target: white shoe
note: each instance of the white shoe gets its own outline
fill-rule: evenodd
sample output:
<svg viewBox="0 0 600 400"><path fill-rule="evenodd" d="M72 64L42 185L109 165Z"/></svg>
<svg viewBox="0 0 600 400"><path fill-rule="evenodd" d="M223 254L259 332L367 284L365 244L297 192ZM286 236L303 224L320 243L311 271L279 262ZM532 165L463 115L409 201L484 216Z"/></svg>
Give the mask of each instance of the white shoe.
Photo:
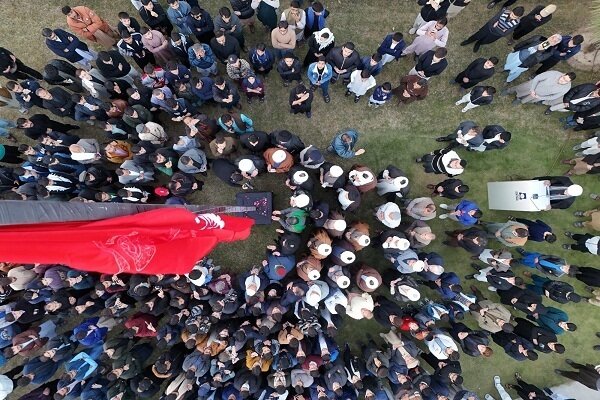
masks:
<svg viewBox="0 0 600 400"><path fill-rule="evenodd" d="M449 209L449 206L446 204L443 203L438 206L441 208L447 210Z"/></svg>
<svg viewBox="0 0 600 400"><path fill-rule="evenodd" d="M457 101L456 100L455 105L460 105L461 103L460 99L459 101Z"/></svg>
<svg viewBox="0 0 600 400"><path fill-rule="evenodd" d="M489 394L485 394L484 398L486 399L484 400L496 400Z"/></svg>
<svg viewBox="0 0 600 400"><path fill-rule="evenodd" d="M448 218L448 214L441 214L437 217L440 219L444 219Z"/></svg>
<svg viewBox="0 0 600 400"><path fill-rule="evenodd" d="M409 30L409 34L414 35L416 33L416 29L412 28Z"/></svg>
<svg viewBox="0 0 600 400"><path fill-rule="evenodd" d="M497 385L501 384L501 380L499 376L497 375L493 378L494 380L494 384Z"/></svg>
<svg viewBox="0 0 600 400"><path fill-rule="evenodd" d="M461 112L464 113L468 111L466 107L462 109Z"/></svg>

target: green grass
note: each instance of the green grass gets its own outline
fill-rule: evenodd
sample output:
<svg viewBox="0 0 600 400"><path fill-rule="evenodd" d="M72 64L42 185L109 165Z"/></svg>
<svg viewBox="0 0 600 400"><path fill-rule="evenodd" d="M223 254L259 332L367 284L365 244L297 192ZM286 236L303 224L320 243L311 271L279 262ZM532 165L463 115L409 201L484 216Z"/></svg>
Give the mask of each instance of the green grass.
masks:
<svg viewBox="0 0 600 400"><path fill-rule="evenodd" d="M257 129L268 131L285 128L300 135L305 142L324 148L334 133L343 127L353 127L362 133L359 145L366 148L366 154L351 161L336 160L345 168L357 161L378 171L391 163L405 170L412 181L412 196L426 195L425 185L443 179L438 176L424 174L421 167L414 163L414 158L439 147L433 139L443 133L450 133L463 119L471 119L482 125L501 124L514 134L508 149L481 154L464 154L470 165L461 177L472 189L468 196L484 208L486 221L504 221L509 213L487 210L486 182L509 179L516 176L532 177L544 174L563 174L567 168L556 161L573 155L570 149L583 135L563 132L557 115L543 116L543 106L512 106L510 98L498 97L491 106L476 108L463 115L454 103L460 97L456 88L447 82L476 57L496 55L503 63L509 48L503 39L485 47L476 55L468 47L460 47L458 43L479 28L493 13L485 8L486 1L475 1L449 24L449 67L442 75L431 80L430 93L426 100L400 108L388 106L374 110L367 108L365 98L358 104L343 96L343 89L339 83L331 88L331 104L324 104L319 94L314 98L312 119L288 114L287 92L274 72L266 81L267 99L265 103L244 106L244 112L254 119ZM513 373L519 371L526 380L541 386L551 386L562 381L551 371L567 358L590 362L598 359L590 354L598 324L594 316L597 311L591 304L561 306L580 327L578 331L560 338L568 350L561 356L540 355L538 362L516 363L494 345L495 355L487 360L462 357L465 386L482 394L493 390L492 375L499 374L506 383L511 382ZM404 33L408 42L413 39L406 33L419 9L414 1L391 2L380 0L364 2L331 0L324 3L331 12L328 22L339 46L350 39L362 56L373 53L386 33L398 30ZM3 0L0 10L2 45L11 50L26 63L39 68L53 56L45 47L40 32L43 27L65 27L65 20L59 9L66 3L77 6L79 2L52 0L21 1ZM596 176L575 177L587 190L570 210L533 214L519 213L518 216L541 218L553 226L560 239L555 245L528 244L526 248L567 257L572 264L595 265L593 256L564 252L560 247L563 231L571 229L572 211L595 206L586 194L600 190ZM260 262L264 254L264 246L274 238L274 226L259 226L247 241L222 245L211 256L227 270L239 271ZM535 32L548 35L557 32L568 34L589 23L589 16L579 0L560 1L552 21ZM234 200L234 190L209 177L203 191L194 197L196 203L231 204ZM442 253L448 270L452 270L461 276L470 272L468 255L465 251L445 248L439 240L426 249ZM118 12L124 10L137 15L128 1L89 0L84 3L116 26ZM353 343L367 332L377 333L381 330L377 323L366 321L350 321L338 339ZM395 85L414 65L408 56L397 63L389 64L377 79L378 83L389 81ZM276 207L285 207L289 193L283 189L281 178L271 176L260 179L256 189L274 191ZM382 202L373 192L363 197L363 206L355 216L370 222L372 232L382 228L370 216L371 208ZM382 270L391 267L375 250L364 250L359 259ZM445 229L458 227L453 221L436 221L431 224L440 237ZM268 39L262 28L247 36L248 46ZM213 16L225 1L201 2ZM596 81L590 74L578 70L576 83ZM489 82L499 89L503 86L503 74L499 73ZM183 132L181 126L170 123L169 132L174 136ZM528 11L539 2L529 0L520 2ZM83 130L92 135L99 134L98 130L84 125ZM216 116L220 111L212 106L205 111ZM16 113L0 110L4 117L16 117ZM565 63L556 67L565 72L571 70ZM578 282L569 280L582 292L584 287ZM296 52L303 58L305 47ZM474 328L473 320L467 319L468 324Z"/></svg>

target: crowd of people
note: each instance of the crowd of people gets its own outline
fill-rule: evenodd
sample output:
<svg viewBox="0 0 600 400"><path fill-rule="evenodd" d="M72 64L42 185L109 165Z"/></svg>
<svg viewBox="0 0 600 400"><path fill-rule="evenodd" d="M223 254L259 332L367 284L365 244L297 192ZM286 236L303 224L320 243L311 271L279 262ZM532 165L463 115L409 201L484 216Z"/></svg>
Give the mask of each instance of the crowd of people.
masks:
<svg viewBox="0 0 600 400"><path fill-rule="evenodd" d="M324 3L293 0L280 9L280 0L232 0L213 17L195 1L130 0L141 20L124 11L109 22L85 6L62 7L68 29L43 28L41 36L54 56L40 73L4 47L0 49L0 74L8 79L0 90L0 105L19 109L24 115L16 121L0 120L0 135L15 145L0 145L1 178L5 198L83 202L187 204L194 192L204 189L202 177L212 173L227 185L250 191L263 174L280 174L289 190L289 207L272 213L278 236L259 265L237 275L204 258L187 275L115 275L88 273L60 265L0 265L0 366L13 368L0 375L0 399L9 395L15 386L32 388L21 400L75 399L118 400L146 398L228 400L253 399L480 400L481 395L463 386L461 357L502 358L492 344L516 361L537 361L539 353L565 353L559 337L578 328L559 304L582 303L600 306L600 269L572 264L560 257L526 250L527 242L557 243L552 227L542 221L508 217L508 221L486 221L481 206L469 199L469 186L458 177L467 167L468 153L506 149L513 135L499 124L481 126L467 119L450 133L431 139L447 145L415 159L427 172L443 176L427 197L412 197L410 177L394 164L377 173L362 163L343 170L336 158L352 159L365 153L355 129L342 129L323 150L285 129L264 133L242 109L242 100L264 102L268 89L264 79L274 69L289 92L290 113L312 117L313 96L320 92L324 103L330 103L330 85L345 85L345 95L374 108L395 102L398 106L425 99L431 84L445 71L452 23L471 0L417 0L421 8L409 30L411 45L401 32L390 32L370 55L361 57L353 41L335 42ZM497 14L460 45L475 43L473 51L504 37L516 47L506 57L507 83L536 66L532 79L497 94L516 94L513 104L543 103L551 111L570 113L564 127L585 130L600 127L600 94L597 82L572 86L576 73L552 69L581 50L581 35L529 35L558 12L555 4L537 6L528 13L508 0ZM492 103L497 89L481 84L495 74L499 57L476 58L449 82L460 85L462 112ZM474 273L460 278L440 255L426 248L438 238L427 222L437 218L462 228L445 231L444 245L467 250ZM584 190L567 176L536 177L548 187L551 209L567 209ZM502 384L498 375L492 378L501 400L511 400L507 388L525 399L558 399L556 392L527 382L517 373L513 384ZM598 135L576 146L568 175L600 172ZM340 328L362 319L373 319L387 331L376 340L369 334L352 346L337 339ZM576 371L556 369L555 373L600 391L600 367L565 359ZM376 80L385 65L413 54L416 65L394 85ZM597 256L600 235L566 232L573 243L561 247ZM369 191L381 198L370 222L352 216ZM574 228L600 229L599 210L575 211ZM359 261L359 253L368 246L379 250L386 266L377 268ZM247 43L244 32L257 30L257 18L269 35L270 43ZM107 140L101 145L85 124L102 128ZM582 281L589 293L577 293L565 276ZM486 283L488 292L463 286L468 279ZM175 137L164 127L171 120L186 132ZM36 141L36 145L18 144L20 134ZM479 329L469 328L462 320L474 321ZM322 192L334 193L334 201L326 200ZM59 122L39 109L63 118Z"/></svg>

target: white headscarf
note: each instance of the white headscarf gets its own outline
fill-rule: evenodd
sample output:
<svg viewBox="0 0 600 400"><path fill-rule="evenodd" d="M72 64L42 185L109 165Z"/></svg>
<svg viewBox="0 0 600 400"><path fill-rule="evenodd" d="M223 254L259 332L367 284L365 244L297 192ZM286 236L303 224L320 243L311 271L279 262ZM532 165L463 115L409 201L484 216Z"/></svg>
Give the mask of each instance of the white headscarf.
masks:
<svg viewBox="0 0 600 400"><path fill-rule="evenodd" d="M319 50L321 50L326 47L333 42L335 38L334 37L333 33L328 29L330 28L324 28L321 30L313 33L317 43L319 44ZM325 33L328 33L330 38L324 39L321 36Z"/></svg>

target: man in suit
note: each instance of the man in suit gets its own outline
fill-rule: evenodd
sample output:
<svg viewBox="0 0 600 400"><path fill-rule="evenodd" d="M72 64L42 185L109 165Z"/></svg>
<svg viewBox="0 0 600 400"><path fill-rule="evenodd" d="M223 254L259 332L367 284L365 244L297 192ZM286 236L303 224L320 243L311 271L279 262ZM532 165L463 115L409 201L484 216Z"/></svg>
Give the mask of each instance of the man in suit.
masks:
<svg viewBox="0 0 600 400"><path fill-rule="evenodd" d="M70 94L66 90L59 87L55 87L48 90L39 87L36 91L36 95L43 99L43 106L56 115L62 117L68 117L74 119L75 117L75 103L72 102Z"/></svg>
<svg viewBox="0 0 600 400"><path fill-rule="evenodd" d="M36 70L24 64L22 61L15 57L13 53L2 47L0 47L0 75L8 79L16 80L21 79L42 79L42 75Z"/></svg>
<svg viewBox="0 0 600 400"><path fill-rule="evenodd" d="M81 41L75 36L61 29L56 29L52 30L48 28L42 29L42 34L45 38L45 43L50 50L58 56L66 59L70 62L79 64L84 69L89 70L92 66L91 61L95 60L97 56L96 52L88 48L87 44Z"/></svg>
<svg viewBox="0 0 600 400"><path fill-rule="evenodd" d="M570 207L574 202L576 197L580 196L583 192L583 189L580 185L574 184L570 178L565 176L545 176L533 178L535 180L542 180L549 190L550 201L550 205L549 209L565 209Z"/></svg>

